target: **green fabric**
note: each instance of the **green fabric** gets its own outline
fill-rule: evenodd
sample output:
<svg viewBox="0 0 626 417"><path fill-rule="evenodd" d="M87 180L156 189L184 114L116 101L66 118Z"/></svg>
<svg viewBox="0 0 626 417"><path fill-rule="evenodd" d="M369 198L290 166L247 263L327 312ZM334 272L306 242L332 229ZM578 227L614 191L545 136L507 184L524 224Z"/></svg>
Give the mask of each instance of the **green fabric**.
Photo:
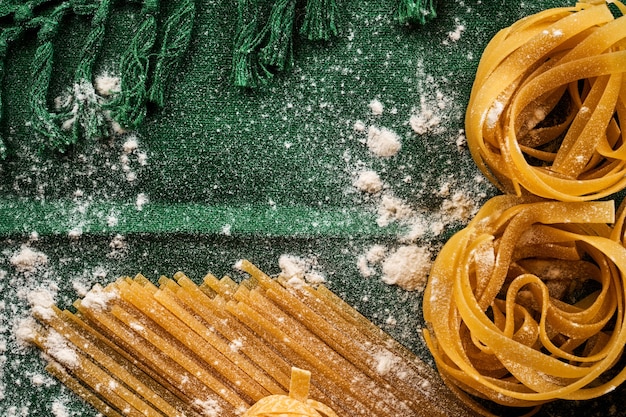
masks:
<svg viewBox="0 0 626 417"><path fill-rule="evenodd" d="M357 270L357 258L375 243L397 248L405 226L396 222L384 228L377 224L376 201L353 188L354 171L364 167L378 171L390 190L421 212L436 211L444 199L437 194L442 182L451 178L462 184L472 183L478 172L467 149L456 144L471 86L482 50L496 31L522 17L548 7L572 4L564 0L521 1L501 0L423 2L437 5L436 16L424 25L400 23L399 7L422 2L364 0L312 1L310 7L322 15L335 6L333 21L305 19L308 2L283 2L274 22L283 31L268 35L284 65L268 58L267 78L254 89L240 87L233 69L251 57L241 56L240 1L196 0L194 9L178 7L185 2L160 2L158 13L146 12L151 2L117 2L97 2L107 16L105 24L94 18L95 9L83 15L68 10L49 39L30 28L19 35L9 31L13 21L3 10L20 1L0 4L0 53L3 37L14 37L0 61L2 113L0 132L8 156L0 162L0 289L3 317L0 321L0 333L7 346L2 376L6 397L0 401L0 416L19 415L24 406L32 416L50 416L54 401L59 400L76 415L93 416L97 414L56 383L32 387L33 374L43 373L43 362L34 349L17 348L12 329L29 305L19 290L20 285L58 285L58 303L68 307L78 296L73 281L89 285L140 272L153 280L180 270L198 281L208 272L242 278L231 266L245 257L272 275L278 273L279 255L315 256L330 288L425 360L431 361L418 332L422 325L421 294L382 283L379 273L366 279ZM135 128L139 149L126 153L122 147L130 133L107 140L81 130L73 140L60 139L64 153L52 150L50 128L59 130L61 119L33 121L33 107L53 118L54 98L67 92L78 80L104 73L123 74L122 94L108 103L114 119ZM606 397L582 403L559 402L545 407L538 415L626 415L622 406L623 387ZM352 129L357 120L398 132L403 149L393 158L375 158L363 143L365 135ZM440 128L420 136L407 123L423 99L436 104L439 90L447 100ZM48 266L33 274L19 273L10 261L24 243L48 256ZM453 223L438 236L428 233L417 244L441 245L463 223ZM261 7L257 24L261 27L272 13L270 2L248 2ZM484 181L474 196L479 203L497 192ZM385 105L383 114L375 117L367 106L375 97ZM195 15L188 48L181 29ZM308 23L324 42L299 34ZM124 236L126 245L120 249L109 246L117 234ZM93 56L82 52L86 42L99 50ZM100 112L91 126L109 123ZM458 41L448 35L464 26ZM138 205L137 196L147 196L147 203ZM294 14L293 27L285 18Z"/></svg>

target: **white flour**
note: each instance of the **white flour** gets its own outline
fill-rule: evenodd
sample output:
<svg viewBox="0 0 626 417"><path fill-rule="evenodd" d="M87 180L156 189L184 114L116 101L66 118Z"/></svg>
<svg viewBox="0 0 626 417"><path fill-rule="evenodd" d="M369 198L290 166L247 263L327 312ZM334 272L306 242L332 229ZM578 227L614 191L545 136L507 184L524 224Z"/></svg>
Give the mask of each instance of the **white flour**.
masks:
<svg viewBox="0 0 626 417"><path fill-rule="evenodd" d="M383 276L381 277L384 283L397 285L408 291L419 290L423 290L425 286L429 271L432 263L430 249L424 246L409 245L407 246L401 246L390 254L383 260L382 267Z"/></svg>
<svg viewBox="0 0 626 417"><path fill-rule="evenodd" d="M401 144L400 137L393 131L384 127L380 128L371 125L368 130L367 141L368 149L375 155L381 157L391 157L396 155L400 150L402 146Z"/></svg>
<svg viewBox="0 0 626 417"><path fill-rule="evenodd" d="M286 279L289 285L300 286L305 283L312 285L324 283L326 280L325 276L318 270L318 262L316 257L301 258L293 255L285 254L280 256L278 263L281 270L280 276Z"/></svg>
<svg viewBox="0 0 626 417"><path fill-rule="evenodd" d="M10 263L14 266L18 273L33 273L39 268L43 267L48 264L48 257L43 253L35 250L25 245L21 247L20 251L15 253L10 259Z"/></svg>
<svg viewBox="0 0 626 417"><path fill-rule="evenodd" d="M382 190L384 185L378 173L372 170L367 170L359 173L357 178L354 183L354 186L361 191L372 194L376 194Z"/></svg>

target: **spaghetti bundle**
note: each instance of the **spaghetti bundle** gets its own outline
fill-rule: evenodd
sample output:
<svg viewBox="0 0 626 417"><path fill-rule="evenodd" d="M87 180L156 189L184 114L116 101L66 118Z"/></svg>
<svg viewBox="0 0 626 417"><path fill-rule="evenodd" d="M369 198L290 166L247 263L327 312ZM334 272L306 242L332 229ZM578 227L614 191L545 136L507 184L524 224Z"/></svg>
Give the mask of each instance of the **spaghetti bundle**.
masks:
<svg viewBox="0 0 626 417"><path fill-rule="evenodd" d="M626 370L615 367L626 344L626 324L624 320L626 305L626 250L620 241L622 230L616 231L608 225L615 221L613 202L554 202L532 197L504 195L489 200L467 227L456 234L446 243L434 263L424 297L425 338L444 379L471 404L470 398L463 392L509 406L531 407L557 399L581 400L597 397L612 390L626 379Z"/></svg>
<svg viewBox="0 0 626 417"><path fill-rule="evenodd" d="M180 272L171 279L162 276L157 287L144 277L122 278L102 288L97 286L74 305L75 311L61 310L55 306L36 306L32 312L42 325L33 331L32 340L49 358L48 370L105 416L212 417L283 415L297 417L376 416L381 417L466 415L470 413L446 388L435 371L371 323L323 286L315 288L303 283L296 286L281 278L272 279L248 262L243 260L238 267L251 275L239 285L226 276L220 280L209 274L199 286Z"/></svg>
<svg viewBox="0 0 626 417"><path fill-rule="evenodd" d="M607 196L626 187L626 150L622 125L626 119L626 16L615 18L606 3L589 1L580 3L573 7L552 8L522 19L496 34L485 49L478 68L465 120L468 145L474 159L483 173L502 191L519 195L530 194L562 201L588 201ZM615 0L612 5L624 15L626 6Z"/></svg>

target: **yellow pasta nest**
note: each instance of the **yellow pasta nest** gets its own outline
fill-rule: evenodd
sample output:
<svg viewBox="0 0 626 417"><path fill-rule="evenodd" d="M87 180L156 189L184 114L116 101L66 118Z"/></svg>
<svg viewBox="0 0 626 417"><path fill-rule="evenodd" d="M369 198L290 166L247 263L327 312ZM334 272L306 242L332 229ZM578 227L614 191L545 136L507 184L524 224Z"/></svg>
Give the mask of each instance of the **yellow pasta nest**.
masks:
<svg viewBox="0 0 626 417"><path fill-rule="evenodd" d="M477 72L466 115L467 142L474 159L484 174L502 191L519 195L530 194L562 201L588 201L607 196L626 187L626 149L622 123L626 120L626 15L615 19L605 1L580 2L574 7L553 8L522 19L496 34L484 51ZM613 0L614 7L626 14L626 6Z"/></svg>
<svg viewBox="0 0 626 417"><path fill-rule="evenodd" d="M323 286L313 287L303 283L293 284L281 277L272 279L249 262L243 261L237 266L251 276L239 284L227 277L220 279L208 274L199 286L180 272L172 279L161 277L158 287L142 276L121 278L105 287L96 286L82 299L75 302L75 311L61 310L53 305L34 305L33 313L40 324L33 329L31 341L45 353L50 361L46 369L107 417L237 417L265 417L269 416L310 417L365 416L369 417L412 416L446 417L450 415L467 416L472 415L446 388L432 369Z"/></svg>
<svg viewBox="0 0 626 417"><path fill-rule="evenodd" d="M626 370L613 367L622 354L626 340L626 326L624 319L626 308L626 250L621 242L623 219L621 214L618 228L609 227L615 220L613 202L558 202L542 200L536 197L520 197L505 195L489 200L467 227L453 236L442 249L434 263L424 296L425 337L442 375L456 391L470 403L472 398L463 392L509 406L535 406L557 399L581 400L597 397L612 390L626 379Z"/></svg>
<svg viewBox="0 0 626 417"><path fill-rule="evenodd" d="M308 371L293 367L292 369L291 380L289 395L271 395L260 400L253 406L244 413L242 417L269 417L273 416L294 417L338 417L333 410L323 404L308 398L311 373Z"/></svg>

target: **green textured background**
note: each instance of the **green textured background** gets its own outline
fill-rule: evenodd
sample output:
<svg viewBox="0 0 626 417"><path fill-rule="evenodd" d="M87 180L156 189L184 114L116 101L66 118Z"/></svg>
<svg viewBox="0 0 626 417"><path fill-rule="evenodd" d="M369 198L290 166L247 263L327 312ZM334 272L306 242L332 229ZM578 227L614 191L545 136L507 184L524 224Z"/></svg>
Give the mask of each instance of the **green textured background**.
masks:
<svg viewBox="0 0 626 417"><path fill-rule="evenodd" d="M25 313L26 303L18 293L20 284L58 284L60 305L68 305L77 297L72 281L107 283L119 276L140 272L152 279L181 270L198 281L206 273L239 275L231 269L238 259L247 258L271 274L277 273L279 255L316 256L330 288L423 358L430 361L418 332L421 322L421 296L382 283L378 277L363 279L356 267L356 257L373 244L397 245L398 226L378 227L374 202L352 188L352 171L361 164L377 171L393 192L421 210L435 210L442 201L434 194L443 179L452 176L461 182L478 175L467 149L455 146L480 53L495 31L543 8L573 3L553 0L533 1L495 0L439 1L439 17L424 27L401 26L395 19L396 1L339 1L339 36L328 43L318 43L295 39L295 67L276 76L266 88L250 92L233 87L230 78L231 51L236 19L236 1L197 0L198 11L191 44L167 90L166 106L162 110L150 108L146 121L137 133L141 151L149 155L146 167L131 161L138 178L132 183L125 181L119 162L124 136L111 141L81 142L64 155L39 151L40 143L28 127L30 64L37 43L33 35L11 48L7 60L7 75L2 85L5 113L0 132L13 153L0 166L0 259L1 335L7 346L2 374L6 397L0 401L0 416L50 416L54 399L59 398L74 415L91 416L95 413L57 384L32 387L32 375L43 372L43 362L36 351L17 347L12 335L13 326ZM88 20L72 17L66 20L55 45L54 76L50 100L72 84L73 64L89 28ZM138 6L117 4L107 28L104 49L95 72L116 70L118 59L139 19ZM437 134L415 135L406 123L423 95L432 98L433 88L425 84L430 74L446 97L454 100L443 111L445 121ZM544 407L540 416L593 415L626 415L624 387L603 398L583 403L557 403ZM402 136L403 148L394 159L373 158L352 128L356 120L392 129ZM15 271L9 260L25 243L49 256L48 268L28 277ZM114 258L107 256L112 238L119 233L126 238L127 251ZM376 97L386 105L384 115L373 117L367 104ZM462 224L449 226L443 235L417 243L439 245ZM459 23L466 27L457 43L445 41ZM137 194L145 193L150 200L140 212L134 207ZM69 239L68 232L78 226L83 232L78 240ZM115 227L107 224L109 214L120 219ZM495 193L486 183L483 199ZM174 2L162 2L165 14ZM230 225L230 234L223 234L223 226ZM29 241L34 230L40 239ZM392 315L395 325L386 321Z"/></svg>

